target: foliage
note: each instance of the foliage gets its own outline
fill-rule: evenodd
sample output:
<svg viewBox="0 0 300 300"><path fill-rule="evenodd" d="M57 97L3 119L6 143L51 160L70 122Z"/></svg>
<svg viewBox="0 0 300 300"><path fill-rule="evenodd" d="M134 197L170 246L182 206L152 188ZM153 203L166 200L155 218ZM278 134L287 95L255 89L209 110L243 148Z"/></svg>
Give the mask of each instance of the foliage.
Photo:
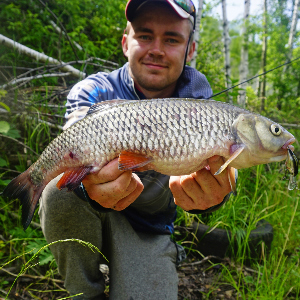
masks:
<svg viewBox="0 0 300 300"><path fill-rule="evenodd" d="M124 13L126 2L121 0L115 1L104 0L97 3L91 0L76 0L72 1L62 0L57 0L45 1L46 7L38 1L29 1L24 0L12 1L5 0L0 2L0 6L1 34L18 42L28 47L44 53L57 59L67 62L90 57L99 57L103 59L116 61L120 63L124 62L121 45L121 37L126 24ZM1 47L0 52L0 63L8 66L38 66L39 64L26 57L21 55L16 51L7 51L6 47ZM62 23L70 38L81 46L84 50L80 51L76 46L71 47L70 43L64 34L57 32L51 24L50 20L60 27ZM47 80L50 84L57 84L57 79L52 78ZM86 71L89 73L95 69L89 66ZM51 14L48 8L54 13L57 19ZM76 64L75 67L81 68L81 65Z"/></svg>
<svg viewBox="0 0 300 300"><path fill-rule="evenodd" d="M246 274L242 272L243 268L233 270L225 266L220 280L216 285L230 284L237 290L243 299L269 299L282 298L292 292L299 300L299 225L300 220L299 207L299 190L287 192L286 181L282 180L281 164L274 164L269 167L257 167L240 171L237 196L232 198L220 209L208 217L198 216L198 219L213 226L218 225L236 232L243 227L249 232L260 218L266 218L273 226L275 234L271 251L259 259L250 261L255 272ZM91 0L54 0L44 1L46 8L40 1L12 0L2 0L0 6L1 34L38 51L66 62L95 57L111 60L121 64L125 63L120 42L126 23L124 16L126 0L105 0L96 2ZM71 78L43 78L29 82L21 88L0 89L0 191L7 185L10 179L26 169L61 130L54 126L63 124L64 104L69 88L75 81ZM27 264L39 257L38 270L49 279L58 278L57 269L40 229L29 227L25 233L21 228L19 203L15 201L8 203L0 195L0 251L0 269L9 262L19 272L26 272L33 276L36 271ZM299 124L300 114L300 73L299 62L289 65L284 75L281 68L267 74L267 92L265 112L260 111L261 99L257 95L257 80L253 80L247 87L247 108L264 115L279 122ZM213 8L219 1L205 2L200 31L201 36L197 56L197 69L206 75L215 94L225 88L223 48L221 20L213 14ZM291 1L269 0L267 70L285 62L288 50L287 44L291 18ZM13 51L0 47L0 85L28 70L32 75L32 68L43 65ZM249 29L249 77L258 74L261 68L262 40L262 15L250 16ZM241 46L240 26L241 19L230 23L232 84L238 83ZM63 33L57 33L50 21L60 27L62 23L71 39L83 47L82 52L73 44L75 51ZM178 210L178 224L188 224L194 220L194 216ZM241 245L235 262L242 267L247 258L245 254L246 245ZM100 70L99 66L86 65L75 63L74 67L85 71L89 74ZM293 58L300 56L299 33L297 31L294 44ZM0 284L1 289L9 290L11 283L3 280ZM299 140L300 136L299 128L289 129ZM236 100L238 87L230 91ZM215 98L225 102L225 94ZM296 144L296 153L299 158L300 153ZM40 222L36 214L33 221Z"/></svg>

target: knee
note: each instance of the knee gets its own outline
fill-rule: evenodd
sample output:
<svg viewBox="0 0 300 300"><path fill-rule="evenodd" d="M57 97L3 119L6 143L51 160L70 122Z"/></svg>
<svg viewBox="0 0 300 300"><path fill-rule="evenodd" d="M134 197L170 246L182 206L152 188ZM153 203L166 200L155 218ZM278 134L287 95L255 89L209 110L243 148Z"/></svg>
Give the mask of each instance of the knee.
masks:
<svg viewBox="0 0 300 300"><path fill-rule="evenodd" d="M57 183L61 176L58 176L48 183L43 192L40 199L40 205L39 214L45 214L50 215L53 213L57 214L58 213L64 211L68 211L72 205L72 202L77 201L79 200L76 195L72 192L68 192L65 190L59 190L56 186Z"/></svg>

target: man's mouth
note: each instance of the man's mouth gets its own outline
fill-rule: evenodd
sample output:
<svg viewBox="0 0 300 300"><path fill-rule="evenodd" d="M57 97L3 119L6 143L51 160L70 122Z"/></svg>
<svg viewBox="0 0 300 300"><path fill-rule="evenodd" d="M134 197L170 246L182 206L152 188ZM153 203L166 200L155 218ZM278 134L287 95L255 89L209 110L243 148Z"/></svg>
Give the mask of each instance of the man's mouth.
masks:
<svg viewBox="0 0 300 300"><path fill-rule="evenodd" d="M167 68L167 66L163 64L159 64L150 62L144 62L143 64L147 67L151 69L158 70L159 70Z"/></svg>

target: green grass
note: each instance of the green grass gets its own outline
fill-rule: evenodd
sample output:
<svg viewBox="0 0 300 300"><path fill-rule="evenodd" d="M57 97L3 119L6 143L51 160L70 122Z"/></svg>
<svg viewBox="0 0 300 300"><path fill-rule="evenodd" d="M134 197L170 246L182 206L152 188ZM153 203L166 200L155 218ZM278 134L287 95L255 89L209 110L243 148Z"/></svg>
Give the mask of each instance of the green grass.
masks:
<svg viewBox="0 0 300 300"><path fill-rule="evenodd" d="M177 224L189 225L196 219L213 227L220 227L230 230L240 243L230 265L223 264L221 276L214 284L215 288L224 284L230 284L238 293L241 299L300 299L300 230L299 190L288 191L288 181L284 180L283 163L275 163L268 166L259 166L239 171L237 196L231 198L222 208L206 217L188 214L179 209ZM45 278L49 281L59 278L56 264L40 229L35 227L31 226L24 232L19 218L21 214L18 200L8 202L0 196L0 235L0 268L15 267L14 273L18 275L25 273L32 276L37 276L36 285L29 284L26 289L35 298L38 293L37 285L44 281L40 278ZM19 144L9 138L2 138L2 145L6 146L0 150L0 192L12 177L17 175L14 171L23 172L37 157L35 153L40 153L59 132L59 131L39 122L33 113L40 112L47 114L63 114L63 111L44 107L40 110L34 104L18 114L7 115L5 119L11 126L10 136L25 144ZM274 238L271 249L268 253L262 244L262 256L258 259L249 260L247 249L247 241L251 231L260 219L265 219L272 224L274 231ZM15 286L14 282L0 281L0 290L8 291ZM181 241L191 252L197 239L190 241ZM27 100L34 103L44 98L42 94ZM39 115L42 120L49 121L49 117ZM247 272L245 268L246 263L253 271ZM39 223L37 213L32 221ZM294 130L294 134L299 135L299 131ZM60 290L53 285L53 289ZM57 122L63 122L58 118ZM45 290L45 294L50 293Z"/></svg>
<svg viewBox="0 0 300 300"><path fill-rule="evenodd" d="M223 265L221 280L215 284L229 283L238 293L241 299L290 299L300 299L300 245L299 241L300 235L299 227L300 221L299 190L288 191L287 187L288 181L282 179L284 174L281 170L281 164L277 163L269 166L259 166L239 171L238 189L236 197L231 196L230 200L221 208L207 217L197 216L200 221L212 227L224 228L231 231L238 243L238 248L232 260L233 266ZM254 229L257 222L262 219L266 219L273 227L274 237L271 249L268 253L262 243L262 256L258 259L249 259L247 250L249 234ZM192 222L194 217L180 210L178 223ZM245 263L255 271L250 273L245 271ZM246 236L237 238L242 229Z"/></svg>

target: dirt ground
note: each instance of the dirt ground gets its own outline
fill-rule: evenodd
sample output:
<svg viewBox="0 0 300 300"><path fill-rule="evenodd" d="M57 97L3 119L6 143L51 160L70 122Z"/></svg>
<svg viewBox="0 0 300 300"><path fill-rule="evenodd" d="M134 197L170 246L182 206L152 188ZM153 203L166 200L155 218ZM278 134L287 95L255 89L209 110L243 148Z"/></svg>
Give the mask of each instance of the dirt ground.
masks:
<svg viewBox="0 0 300 300"><path fill-rule="evenodd" d="M220 282L220 276L223 265L229 265L230 263L229 259L219 259L215 257L207 257L201 260L194 260L188 259L178 267L179 283L178 300L225 299L237 299L236 293L232 286ZM60 299L70 296L69 295L64 288L62 279L58 275L51 279L43 279L39 276L27 275L19 277L10 293L8 299L20 300L39 299L43 300ZM0 282L10 282L10 287L15 279L11 274L2 271L0 275ZM5 299L8 289L0 289L0 300ZM107 286L109 284L109 275L105 274ZM107 299L109 293L107 291Z"/></svg>

